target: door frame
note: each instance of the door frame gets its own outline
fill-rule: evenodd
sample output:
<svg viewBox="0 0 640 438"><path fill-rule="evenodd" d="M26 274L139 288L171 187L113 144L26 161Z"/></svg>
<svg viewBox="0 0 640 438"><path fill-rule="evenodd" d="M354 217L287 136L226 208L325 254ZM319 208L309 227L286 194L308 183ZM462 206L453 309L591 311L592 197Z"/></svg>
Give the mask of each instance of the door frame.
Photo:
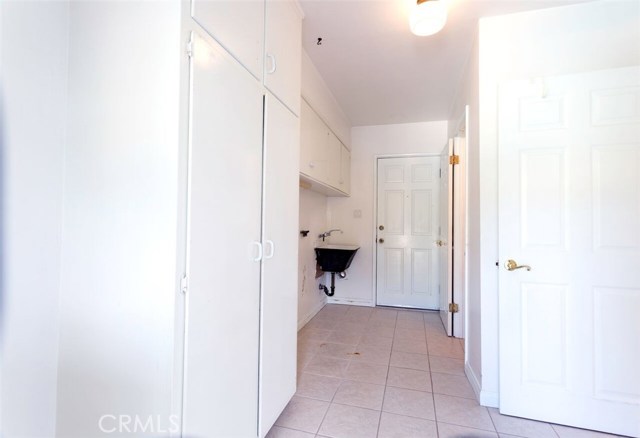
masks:
<svg viewBox="0 0 640 438"><path fill-rule="evenodd" d="M377 260L378 252L377 237L378 207L378 159L395 158L412 158L435 157L439 157L440 153L411 153L409 154L375 154L373 162L373 173L374 177L373 192L373 207L372 230L372 242L374 242L374 248L372 254L372 281L374 286L372 308L377 306L378 285L377 282ZM398 308L415 309L410 307L393 306Z"/></svg>

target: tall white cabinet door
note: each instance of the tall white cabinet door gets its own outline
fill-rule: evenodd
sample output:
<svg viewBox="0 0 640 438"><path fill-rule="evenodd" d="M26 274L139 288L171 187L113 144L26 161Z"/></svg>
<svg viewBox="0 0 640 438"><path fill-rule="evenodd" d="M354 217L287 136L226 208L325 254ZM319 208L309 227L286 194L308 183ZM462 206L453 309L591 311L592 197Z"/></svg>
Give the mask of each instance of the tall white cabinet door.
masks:
<svg viewBox="0 0 640 438"><path fill-rule="evenodd" d="M297 302L297 272L292 262L298 258L298 208L299 190L298 186L299 170L297 165L299 149L299 120L276 99L270 95L266 96L265 129L264 194L264 240L265 254L263 264L262 302L261 309L260 424L261 437L266 435L296 390Z"/></svg>
<svg viewBox="0 0 640 438"><path fill-rule="evenodd" d="M191 0L191 11L193 19L197 22L258 79L262 81L263 63L265 4L263 0Z"/></svg>
<svg viewBox="0 0 640 438"><path fill-rule="evenodd" d="M289 0L266 0L265 39L265 75L264 79L266 87L288 106L295 114L300 115L301 62L301 38L302 18L295 1Z"/></svg>
<svg viewBox="0 0 640 438"><path fill-rule="evenodd" d="M187 293L186 342L183 436L204 437L249 437L257 435L258 411L259 309L260 266L258 249L261 236L262 159L262 131L263 97L258 82L213 41L195 36L191 70L190 200L190 210L188 222L188 261L189 289Z"/></svg>

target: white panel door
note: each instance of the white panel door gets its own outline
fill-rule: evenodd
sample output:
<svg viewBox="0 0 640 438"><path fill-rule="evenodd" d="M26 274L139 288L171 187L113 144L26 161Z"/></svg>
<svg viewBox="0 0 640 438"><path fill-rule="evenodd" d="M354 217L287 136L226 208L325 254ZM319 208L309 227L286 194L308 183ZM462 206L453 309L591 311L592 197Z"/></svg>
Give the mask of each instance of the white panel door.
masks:
<svg viewBox="0 0 640 438"><path fill-rule="evenodd" d="M452 248L453 238L452 233L453 223L452 219L453 197L453 172L449 161L454 152L453 141L451 138L448 143L443 149L440 156L440 177L439 181L440 209L439 208L440 220L438 230L439 232L437 244L439 248L440 272L440 315L446 332L448 336L452 336L453 318L453 314L449 310L449 304L453 302L452 265L453 260L452 255Z"/></svg>
<svg viewBox="0 0 640 438"><path fill-rule="evenodd" d="M195 36L193 56L191 62L190 199L188 269L190 281L187 297L185 378L183 436L198 437L251 437L258 435L258 371L259 349L260 263L262 176L262 130L263 98L259 83L218 45L211 40Z"/></svg>
<svg viewBox="0 0 640 438"><path fill-rule="evenodd" d="M265 11L265 0L191 0L191 11L193 19L197 22L258 79L262 81L263 73L264 33Z"/></svg>
<svg viewBox="0 0 640 438"><path fill-rule="evenodd" d="M377 170L378 179L377 196L377 305L383 305L430 309L439 309L439 283L438 268L439 264L437 246L439 214L439 179L440 157L428 157L384 158L378 159Z"/></svg>
<svg viewBox="0 0 640 438"><path fill-rule="evenodd" d="M499 105L499 143L500 339L500 409L502 413L637 437L640 433L640 274L640 69L636 67L545 79L543 84L526 81L505 83L501 88ZM504 265L509 259L531 267L508 271Z"/></svg>
<svg viewBox="0 0 640 438"><path fill-rule="evenodd" d="M298 116L300 113L301 71L301 37L302 19L295 0L266 0L265 38L265 69L264 82L267 88Z"/></svg>
<svg viewBox="0 0 640 438"><path fill-rule="evenodd" d="M263 243L265 250L262 274L263 278L261 312L260 407L260 426L261 436L265 436L291 398L296 389L297 317L297 272L294 261L298 260L299 226L299 169L297 165L299 150L299 119L271 95L267 93L265 109L264 188L263 215L264 221Z"/></svg>

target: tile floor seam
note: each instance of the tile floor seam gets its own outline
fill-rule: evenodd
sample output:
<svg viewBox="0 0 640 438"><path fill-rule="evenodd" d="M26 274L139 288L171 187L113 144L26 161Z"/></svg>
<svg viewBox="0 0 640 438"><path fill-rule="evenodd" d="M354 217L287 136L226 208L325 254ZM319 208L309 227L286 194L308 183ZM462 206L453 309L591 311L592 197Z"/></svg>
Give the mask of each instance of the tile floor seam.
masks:
<svg viewBox="0 0 640 438"><path fill-rule="evenodd" d="M474 431L487 432L495 432L499 437L500 433L496 430L497 431L490 431L485 429L481 429L476 427L465 425L461 425L449 422L450 421L436 421L439 423L445 424L447 425L459 427L463 427L467 429L473 429ZM518 435L509 435L511 436L521 438L527 438L525 437L521 437Z"/></svg>
<svg viewBox="0 0 640 438"><path fill-rule="evenodd" d="M377 430L376 433L376 438L380 435L380 429L382 418L382 414L384 409L384 405L388 386L387 383L389 372L391 359L391 355L393 351L393 345L395 341L395 335L397 328L397 313L396 313L394 325L394 336L392 339L391 351L389 360L389 364L387 367L387 374L385 380L383 395L382 404L380 408L380 412Z"/></svg>
<svg viewBox="0 0 640 438"><path fill-rule="evenodd" d="M428 337L426 337L427 353L427 361L429 365L429 377L431 385L432 392L431 393L434 412L434 417L436 425L436 436L440 438L440 432L438 422L437 408L435 400L435 393L433 392L434 388L432 372L431 360L429 352L429 342ZM425 337L426 335L426 324L425 326Z"/></svg>

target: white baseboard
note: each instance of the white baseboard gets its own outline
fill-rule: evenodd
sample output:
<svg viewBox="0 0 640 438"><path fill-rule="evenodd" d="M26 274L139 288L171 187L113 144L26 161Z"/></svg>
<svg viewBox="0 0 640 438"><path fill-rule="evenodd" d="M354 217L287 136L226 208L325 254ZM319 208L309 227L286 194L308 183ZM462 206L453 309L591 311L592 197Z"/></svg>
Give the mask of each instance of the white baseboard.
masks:
<svg viewBox="0 0 640 438"><path fill-rule="evenodd" d="M468 362L465 361L464 367L465 373L468 379L475 394L476 400L480 401L481 385L475 373L471 367Z"/></svg>
<svg viewBox="0 0 640 438"><path fill-rule="evenodd" d="M499 408L500 405L499 400L499 393L490 391L481 391L480 395L480 399L479 401L480 405L488 407Z"/></svg>
<svg viewBox="0 0 640 438"><path fill-rule="evenodd" d="M336 298L328 298L328 303L360 306L375 307L375 304L371 300L363 299Z"/></svg>
<svg viewBox="0 0 640 438"><path fill-rule="evenodd" d="M323 301L318 302L318 304L309 312L300 319L298 321L298 331L303 327L322 309L327 303L324 299Z"/></svg>
<svg viewBox="0 0 640 438"><path fill-rule="evenodd" d="M476 397L480 405L484 406L489 407L499 408L499 393L490 391L482 390L481 384L476 374L467 361L465 363L465 373L471 385Z"/></svg>

